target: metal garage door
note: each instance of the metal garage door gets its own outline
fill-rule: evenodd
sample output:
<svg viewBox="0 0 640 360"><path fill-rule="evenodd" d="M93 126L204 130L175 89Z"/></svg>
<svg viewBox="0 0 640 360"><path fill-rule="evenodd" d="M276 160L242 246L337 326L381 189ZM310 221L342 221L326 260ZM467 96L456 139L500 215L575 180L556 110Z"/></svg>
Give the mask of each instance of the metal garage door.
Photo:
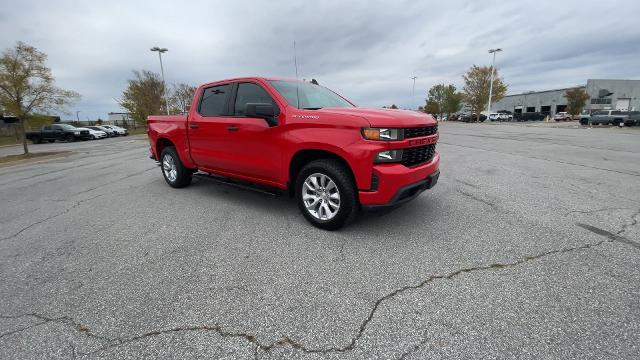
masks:
<svg viewBox="0 0 640 360"><path fill-rule="evenodd" d="M628 99L620 98L622 99L617 99L616 106L616 110L628 110L630 105L630 99L626 98Z"/></svg>

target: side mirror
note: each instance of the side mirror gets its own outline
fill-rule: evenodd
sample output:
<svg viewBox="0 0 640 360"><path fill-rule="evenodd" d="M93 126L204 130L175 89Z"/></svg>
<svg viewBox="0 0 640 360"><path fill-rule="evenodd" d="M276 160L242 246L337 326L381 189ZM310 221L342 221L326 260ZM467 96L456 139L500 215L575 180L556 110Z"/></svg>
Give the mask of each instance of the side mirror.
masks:
<svg viewBox="0 0 640 360"><path fill-rule="evenodd" d="M274 106L272 104L264 103L247 103L245 107L245 114L247 117L262 118L266 120L270 127L277 125L276 115Z"/></svg>

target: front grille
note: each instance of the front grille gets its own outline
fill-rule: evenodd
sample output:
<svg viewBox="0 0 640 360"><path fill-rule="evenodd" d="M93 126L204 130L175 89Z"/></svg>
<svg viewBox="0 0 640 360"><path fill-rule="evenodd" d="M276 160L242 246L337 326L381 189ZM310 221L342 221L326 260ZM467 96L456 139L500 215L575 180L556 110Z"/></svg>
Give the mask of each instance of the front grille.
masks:
<svg viewBox="0 0 640 360"><path fill-rule="evenodd" d="M432 135L436 133L438 129L436 124L435 126L424 127L406 128L404 130L404 138L410 138L426 136Z"/></svg>
<svg viewBox="0 0 640 360"><path fill-rule="evenodd" d="M425 163L431 161L435 153L436 144L432 144L413 148L407 148L403 150L402 159L402 164L409 167L416 165Z"/></svg>

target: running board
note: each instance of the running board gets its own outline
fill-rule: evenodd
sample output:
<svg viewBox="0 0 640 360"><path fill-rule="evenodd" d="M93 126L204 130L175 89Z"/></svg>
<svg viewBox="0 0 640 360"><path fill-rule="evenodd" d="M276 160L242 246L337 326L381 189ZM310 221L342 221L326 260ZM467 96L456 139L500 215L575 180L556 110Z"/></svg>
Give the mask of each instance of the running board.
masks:
<svg viewBox="0 0 640 360"><path fill-rule="evenodd" d="M283 195L281 190L247 182L242 182L228 178L201 172L193 173L193 176L196 177L212 181L221 184L229 185L240 189L252 191L264 194L271 196L277 197Z"/></svg>

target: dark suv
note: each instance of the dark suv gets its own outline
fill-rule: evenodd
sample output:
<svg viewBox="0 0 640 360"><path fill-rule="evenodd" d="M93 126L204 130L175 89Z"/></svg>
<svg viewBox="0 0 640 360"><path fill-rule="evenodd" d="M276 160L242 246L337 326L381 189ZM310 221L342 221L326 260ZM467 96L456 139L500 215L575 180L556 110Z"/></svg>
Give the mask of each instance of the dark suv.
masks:
<svg viewBox="0 0 640 360"><path fill-rule="evenodd" d="M88 129L80 129L68 124L52 124L41 127L43 128L39 131L25 133L27 138L35 144L45 141L52 143L56 140L63 140L68 142L72 142L78 140L87 140L91 139L91 135Z"/></svg>

